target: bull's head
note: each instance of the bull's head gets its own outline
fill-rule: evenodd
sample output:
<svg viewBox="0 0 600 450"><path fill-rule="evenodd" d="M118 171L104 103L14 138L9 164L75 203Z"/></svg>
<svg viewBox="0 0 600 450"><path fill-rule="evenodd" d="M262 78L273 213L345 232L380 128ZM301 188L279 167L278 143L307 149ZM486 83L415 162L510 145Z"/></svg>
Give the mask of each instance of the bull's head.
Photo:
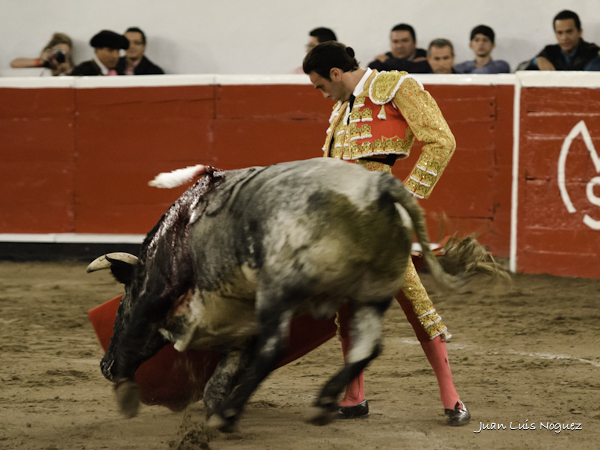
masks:
<svg viewBox="0 0 600 450"><path fill-rule="evenodd" d="M124 284L125 288L125 293L121 300L114 325L113 330L113 336L110 344L100 364L104 377L111 381L115 381L115 375L113 371L115 360L115 349L124 330L126 325L129 321L132 305L132 289L135 267L139 259L135 256L127 253L109 253L98 258L88 265L87 270L88 273L109 268L116 280Z"/></svg>

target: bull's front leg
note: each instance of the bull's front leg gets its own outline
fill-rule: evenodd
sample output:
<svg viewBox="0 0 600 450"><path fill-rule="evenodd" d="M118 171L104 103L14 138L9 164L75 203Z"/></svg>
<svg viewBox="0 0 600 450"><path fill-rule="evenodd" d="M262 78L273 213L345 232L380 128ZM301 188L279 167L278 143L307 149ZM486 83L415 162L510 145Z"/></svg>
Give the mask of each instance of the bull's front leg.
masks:
<svg viewBox="0 0 600 450"><path fill-rule="evenodd" d="M275 369L283 354L286 347L290 324L294 311L289 307L290 303L282 304L273 304L274 302L262 302L258 299L258 304L274 305L258 312L259 329L262 330L259 334L251 362L243 373L239 383L227 400L207 421L207 426L227 432L233 431L246 403L251 395L271 371Z"/></svg>
<svg viewBox="0 0 600 450"><path fill-rule="evenodd" d="M140 401L139 390L134 380L135 373L141 364L156 354L168 342L159 332L160 313L157 314L156 304L140 301L132 313L129 326L116 347L114 356L115 362L113 371L115 380L115 392L121 413L129 419L138 415Z"/></svg>
<svg viewBox="0 0 600 450"><path fill-rule="evenodd" d="M346 364L339 372L326 383L315 403L307 415L305 420L316 425L324 425L329 423L336 417L339 408L337 399L349 382L356 378L365 368L369 363L379 355L381 348L381 318L390 305L392 298L357 306L351 311L350 331L352 338L352 347L348 355Z"/></svg>
<svg viewBox="0 0 600 450"><path fill-rule="evenodd" d="M223 355L209 380L205 386L203 398L206 408L206 417L208 418L214 414L218 410L219 410L229 397L235 386L238 382L243 369L247 366L251 355L250 348L243 350L235 350Z"/></svg>

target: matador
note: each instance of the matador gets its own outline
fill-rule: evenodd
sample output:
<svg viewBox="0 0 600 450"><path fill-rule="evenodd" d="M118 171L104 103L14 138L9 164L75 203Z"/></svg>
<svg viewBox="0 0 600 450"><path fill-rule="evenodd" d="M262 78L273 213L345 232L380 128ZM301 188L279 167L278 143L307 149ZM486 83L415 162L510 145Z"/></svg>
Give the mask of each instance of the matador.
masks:
<svg viewBox="0 0 600 450"><path fill-rule="evenodd" d="M382 72L361 68L355 58L353 49L338 42L330 41L318 45L307 54L303 63L303 69L313 84L325 97L336 101L329 122L323 156L346 160L361 165L367 170L391 173L394 161L408 157L415 138L424 143L421 155L404 183L406 188L418 199L427 199L446 167L455 149L455 140L436 102L417 80L405 72ZM450 426L466 425L470 420L470 413L460 399L453 382L445 341L451 336L423 286L411 260L407 271L405 283L397 298L421 345L438 381L442 401ZM369 411L361 374L347 386L345 396L339 404L339 418L367 417ZM339 319L340 336L345 357L351 345L348 329L348 317L341 315Z"/></svg>

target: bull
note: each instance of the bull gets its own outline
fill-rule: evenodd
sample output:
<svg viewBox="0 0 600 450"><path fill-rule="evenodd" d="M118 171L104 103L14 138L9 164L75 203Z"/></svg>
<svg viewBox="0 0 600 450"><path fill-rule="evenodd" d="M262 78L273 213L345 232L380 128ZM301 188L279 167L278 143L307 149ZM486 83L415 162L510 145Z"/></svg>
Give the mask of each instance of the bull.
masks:
<svg viewBox="0 0 600 450"><path fill-rule="evenodd" d="M326 424L336 416L338 395L381 351L381 318L403 283L414 233L422 247L425 260L435 280L446 286L456 285L457 277L446 274L430 250L423 212L401 182L389 174L368 171L358 166L332 159L320 158L230 171L210 170L174 203L144 240L139 257L119 254L104 255L89 265L88 272L109 267L115 278L126 286L114 326L112 340L101 362L102 375L114 382L119 409L127 417L138 415L139 393L133 378L138 367L171 341L179 352L189 348L218 350L224 354L203 391L209 426L226 431L234 428L251 394L276 366L285 349L291 320L297 314L309 312L318 319L331 318L347 301L351 312L350 328L354 343L344 366L323 386L307 418L314 424Z"/></svg>

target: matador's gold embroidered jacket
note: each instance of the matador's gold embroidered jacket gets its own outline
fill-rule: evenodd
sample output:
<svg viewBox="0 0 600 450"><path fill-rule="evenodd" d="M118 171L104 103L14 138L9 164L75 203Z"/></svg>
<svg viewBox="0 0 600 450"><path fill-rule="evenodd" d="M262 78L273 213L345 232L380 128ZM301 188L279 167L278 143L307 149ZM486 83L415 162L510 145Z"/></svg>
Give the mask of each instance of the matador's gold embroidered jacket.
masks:
<svg viewBox="0 0 600 450"><path fill-rule="evenodd" d="M382 163L363 160L369 157L393 154L399 159L406 158L409 154L415 138L425 143L417 163L404 183L407 189L419 198L428 198L435 185L441 176L455 149L455 140L436 102L420 83L405 72L392 71L388 72L372 71L365 82L363 92L356 97L352 111L347 111L348 102L337 102L333 109L324 147L324 156L356 161L370 170L391 172L391 167Z"/></svg>

